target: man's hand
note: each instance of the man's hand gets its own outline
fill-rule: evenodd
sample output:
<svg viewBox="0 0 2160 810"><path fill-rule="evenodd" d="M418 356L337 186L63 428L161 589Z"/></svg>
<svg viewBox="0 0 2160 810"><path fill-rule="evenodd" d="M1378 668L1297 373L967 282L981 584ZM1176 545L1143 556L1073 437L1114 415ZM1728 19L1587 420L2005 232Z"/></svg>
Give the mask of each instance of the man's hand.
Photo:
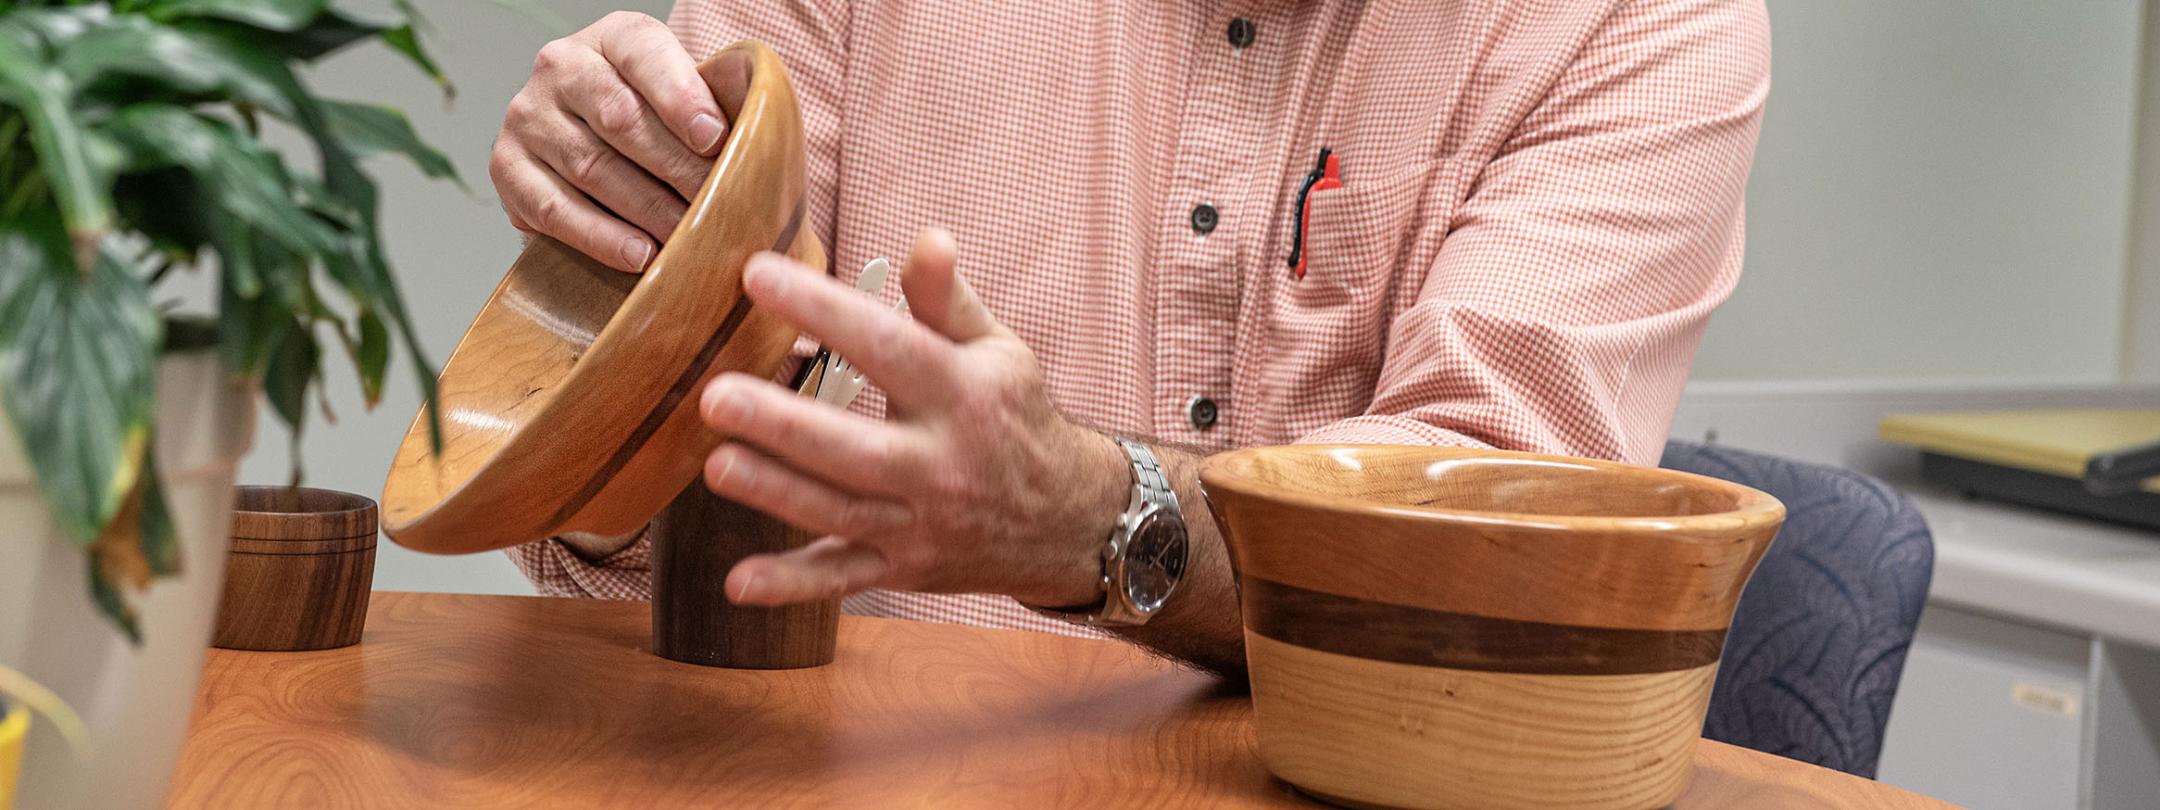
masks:
<svg viewBox="0 0 2160 810"><path fill-rule="evenodd" d="M1131 490L1129 466L1112 439L1068 421L1049 401L1034 355L1016 336L994 321L956 273L952 238L934 229L919 237L901 280L914 320L898 315L829 277L775 254L760 254L747 265L743 284L753 301L812 335L878 383L888 395L891 419L882 422L822 405L765 380L734 373L716 379L702 392L701 411L710 426L733 439L709 456L704 480L714 492L826 537L800 551L746 558L728 575L725 592L737 604L774 605L829 598L873 587L920 591L1002 593L1035 605L1087 604L1099 598L1100 549Z"/></svg>
<svg viewBox="0 0 2160 810"><path fill-rule="evenodd" d="M687 201L703 183L729 126L711 88L687 52L663 23L643 14L616 12L571 36L548 43L537 55L530 80L510 103L490 160L489 172L513 225L523 231L548 235L618 270L641 272L687 210Z"/></svg>

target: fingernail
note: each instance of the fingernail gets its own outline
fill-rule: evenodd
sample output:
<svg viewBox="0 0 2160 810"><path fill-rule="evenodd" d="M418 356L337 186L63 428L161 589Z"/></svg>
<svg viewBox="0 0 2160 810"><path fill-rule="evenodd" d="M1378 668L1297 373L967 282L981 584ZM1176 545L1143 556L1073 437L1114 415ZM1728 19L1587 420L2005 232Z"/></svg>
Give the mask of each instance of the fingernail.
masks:
<svg viewBox="0 0 2160 810"><path fill-rule="evenodd" d="M791 283L790 274L781 264L777 255L766 252L753 255L746 272L757 277L758 284L764 288L770 296L777 298L785 295Z"/></svg>
<svg viewBox="0 0 2160 810"><path fill-rule="evenodd" d="M712 385L707 406L707 413L715 422L730 423L738 420L747 407L747 400L729 384L716 380Z"/></svg>
<svg viewBox="0 0 2160 810"><path fill-rule="evenodd" d="M737 464L735 457L731 454L725 459L722 467L712 477L708 482L709 487L715 491L725 488Z"/></svg>
<svg viewBox="0 0 2160 810"><path fill-rule="evenodd" d="M756 587L762 581L762 575L753 574L745 577L742 585L735 594L730 596L730 600L735 603L740 604L754 592Z"/></svg>
<svg viewBox="0 0 2160 810"><path fill-rule="evenodd" d="M653 253L653 247L648 241L637 237L627 237L622 244L622 259L637 271L641 272L645 269Z"/></svg>
<svg viewBox="0 0 2160 810"><path fill-rule="evenodd" d="M725 133L725 126L715 117L709 114L700 113L690 122L689 131L695 149L701 154L709 153L718 143Z"/></svg>

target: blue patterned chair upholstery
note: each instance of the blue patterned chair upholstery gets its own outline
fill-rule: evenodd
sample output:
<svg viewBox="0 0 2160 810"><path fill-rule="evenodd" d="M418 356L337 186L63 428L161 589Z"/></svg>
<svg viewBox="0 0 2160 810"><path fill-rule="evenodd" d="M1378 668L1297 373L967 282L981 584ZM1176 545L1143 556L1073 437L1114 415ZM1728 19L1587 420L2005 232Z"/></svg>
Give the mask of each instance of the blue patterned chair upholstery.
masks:
<svg viewBox="0 0 2160 810"><path fill-rule="evenodd" d="M1871 778L1875 774L1889 713L1932 574L1933 542L1921 515L1907 498L1883 482L1859 473L1726 448L1672 441L1660 466L1737 482L1768 492L1788 506L1787 521L1744 592L1729 632L1704 732L1706 737Z"/></svg>

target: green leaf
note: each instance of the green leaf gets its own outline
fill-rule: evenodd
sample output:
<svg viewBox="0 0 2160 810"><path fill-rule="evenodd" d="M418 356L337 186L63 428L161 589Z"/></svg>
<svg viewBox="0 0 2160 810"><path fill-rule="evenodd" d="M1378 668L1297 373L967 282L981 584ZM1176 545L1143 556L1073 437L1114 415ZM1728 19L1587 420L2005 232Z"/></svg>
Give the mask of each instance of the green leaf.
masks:
<svg viewBox="0 0 2160 810"><path fill-rule="evenodd" d="M141 477L138 537L141 552L153 576L168 576L179 573L182 566L173 519L158 476L153 474ZM155 450L145 449L145 468L155 470Z"/></svg>
<svg viewBox="0 0 2160 810"><path fill-rule="evenodd" d="M250 376L263 369L271 349L278 345L291 321L291 311L283 306L276 296L270 294L244 295L234 282L227 278L221 283L219 315L220 344L226 370Z"/></svg>
<svg viewBox="0 0 2160 810"><path fill-rule="evenodd" d="M150 0L140 10L161 22L193 17L203 17L227 20L282 33L290 33L300 30L316 20L325 12L326 0Z"/></svg>
<svg viewBox="0 0 2160 810"><path fill-rule="evenodd" d="M294 117L309 98L289 68L271 52L248 47L211 29L182 28L162 25L141 16L121 16L54 43L53 66L72 79L88 102L129 104L153 99L144 90L162 87L175 102L219 99L245 102L282 117Z"/></svg>
<svg viewBox="0 0 2160 810"><path fill-rule="evenodd" d="M74 248L70 254L77 269L87 271L93 262L97 242L112 225L112 213L109 198L110 178L97 170L75 114L70 76L65 69L46 60L38 36L15 24L17 19L0 20L0 102L18 110L26 121L43 178L56 199Z"/></svg>
<svg viewBox="0 0 2160 810"><path fill-rule="evenodd" d="M384 42L394 50L403 55L441 88L446 98L455 96L455 87L439 66L426 52L419 42L416 32L411 24L384 31L381 36Z"/></svg>
<svg viewBox="0 0 2160 810"><path fill-rule="evenodd" d="M458 180L455 168L445 155L425 143L402 112L385 106L339 101L324 101L322 105L331 131L360 157L388 153L405 155L428 177Z"/></svg>
<svg viewBox="0 0 2160 810"><path fill-rule="evenodd" d="M119 509L142 470L155 384L154 365L162 329L146 285L111 251L101 251L88 273L74 272L57 222L48 211L35 213L0 225L0 306L0 396L56 521L81 543L93 542Z"/></svg>
<svg viewBox="0 0 2160 810"><path fill-rule="evenodd" d="M133 643L139 645L142 640L141 630L134 611L116 584L111 582L98 564L90 564L87 568L93 599L103 614Z"/></svg>
<svg viewBox="0 0 2160 810"><path fill-rule="evenodd" d="M296 442L304 424L307 390L314 380L320 367L320 349L307 322L295 320L287 327L266 369L263 382L266 395L278 415L292 430Z"/></svg>
<svg viewBox="0 0 2160 810"><path fill-rule="evenodd" d="M397 25L396 21L373 21L336 10L332 10L323 14L306 27L287 33L275 35L255 35L248 38L261 46L303 61L312 61L361 41L379 36L385 31Z"/></svg>
<svg viewBox="0 0 2160 810"><path fill-rule="evenodd" d="M366 406L371 409L380 403L389 358L390 337L387 329L380 318L371 312L363 311L358 318L359 339L356 347L350 348L362 385Z"/></svg>
<svg viewBox="0 0 2160 810"><path fill-rule="evenodd" d="M306 255L338 250L341 238L330 226L296 203L294 184L280 157L232 126L169 105L145 104L122 109L100 129L124 152L127 169L178 167L189 172L215 205L218 213L258 230L291 251ZM251 256L239 255L241 273L254 273ZM243 276L241 287L250 286Z"/></svg>

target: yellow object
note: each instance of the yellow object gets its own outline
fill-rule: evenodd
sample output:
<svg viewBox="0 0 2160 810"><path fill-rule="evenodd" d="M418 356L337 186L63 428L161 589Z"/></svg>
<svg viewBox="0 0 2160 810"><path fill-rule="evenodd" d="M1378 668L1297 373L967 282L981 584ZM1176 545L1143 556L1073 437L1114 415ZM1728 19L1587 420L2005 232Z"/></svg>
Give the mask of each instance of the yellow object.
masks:
<svg viewBox="0 0 2160 810"><path fill-rule="evenodd" d="M23 742L29 727L29 712L25 706L16 702L5 702L7 710L4 716L0 716L0 810L10 810L14 805L14 798L19 781Z"/></svg>
<svg viewBox="0 0 2160 810"><path fill-rule="evenodd" d="M1882 440L1942 455L2078 479L2083 477L2087 463L2094 455L2160 441L2160 409L2119 409L2111 410L2017 410L1887 415L1878 427ZM2160 476L2145 481L2143 489L2160 493Z"/></svg>

